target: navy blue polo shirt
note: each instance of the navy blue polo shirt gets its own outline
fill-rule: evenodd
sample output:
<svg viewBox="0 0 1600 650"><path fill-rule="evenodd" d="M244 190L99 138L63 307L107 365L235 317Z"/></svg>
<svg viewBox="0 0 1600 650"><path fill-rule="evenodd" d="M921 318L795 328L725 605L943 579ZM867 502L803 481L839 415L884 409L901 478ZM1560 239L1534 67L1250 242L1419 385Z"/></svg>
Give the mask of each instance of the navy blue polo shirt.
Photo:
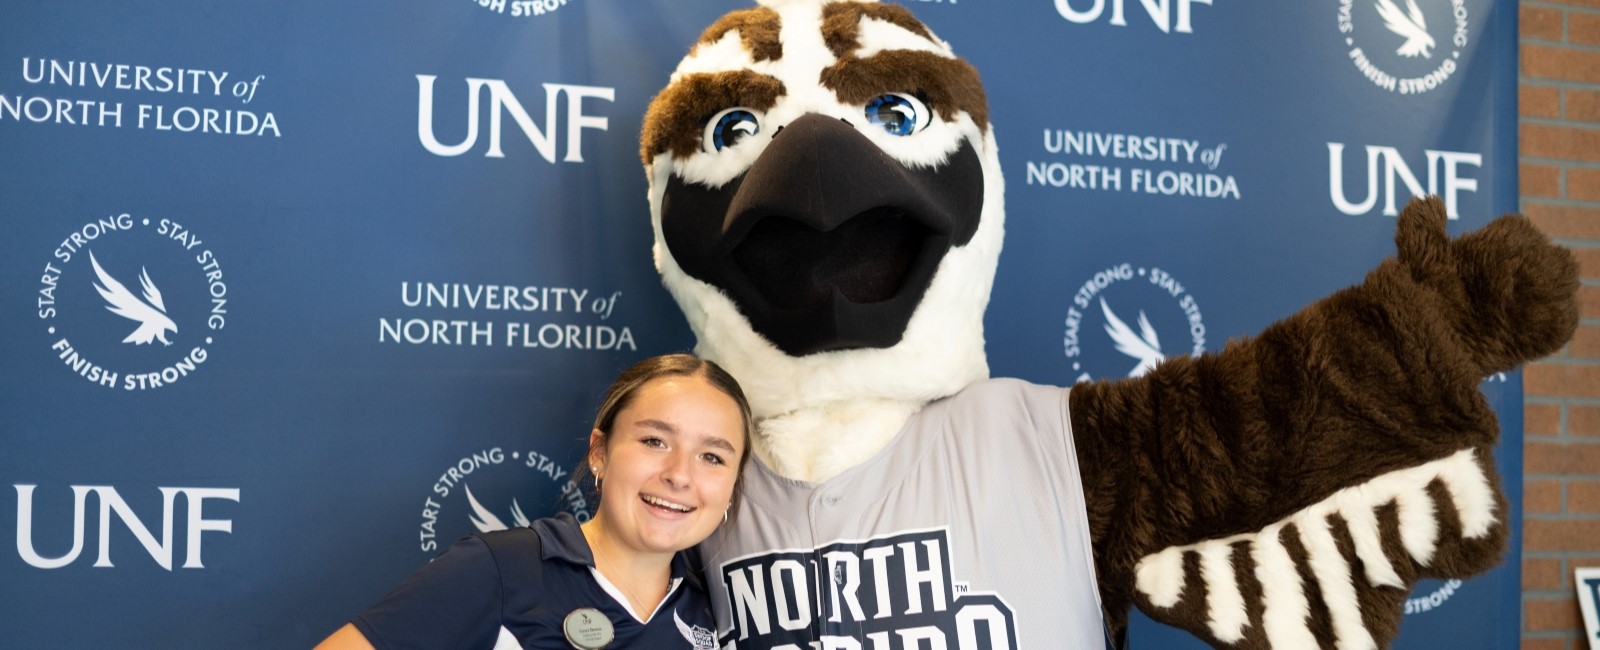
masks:
<svg viewBox="0 0 1600 650"><path fill-rule="evenodd" d="M654 613L641 612L648 622L640 622L621 602L620 591L608 592L598 579L592 554L575 518L566 513L533 522L529 527L472 535L460 540L351 622L376 648L477 649L571 649L562 629L565 618L579 608L594 608L610 619L616 639L607 648L675 648L715 650L715 625L701 575L689 568L684 553L678 553L671 563L672 587Z"/></svg>

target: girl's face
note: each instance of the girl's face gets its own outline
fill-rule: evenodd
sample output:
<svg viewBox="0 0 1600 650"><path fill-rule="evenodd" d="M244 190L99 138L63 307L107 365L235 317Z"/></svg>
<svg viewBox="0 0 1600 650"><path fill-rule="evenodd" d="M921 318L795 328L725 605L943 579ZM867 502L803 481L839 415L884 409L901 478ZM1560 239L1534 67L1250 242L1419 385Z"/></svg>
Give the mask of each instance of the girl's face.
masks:
<svg viewBox="0 0 1600 650"><path fill-rule="evenodd" d="M597 430L591 433L590 461L601 481L601 504L597 517L613 541L638 553L669 554L696 545L710 535L721 522L731 503L745 442L743 417L735 401L700 377L670 376L653 379L641 386L616 417L608 441L602 447L603 433Z"/></svg>

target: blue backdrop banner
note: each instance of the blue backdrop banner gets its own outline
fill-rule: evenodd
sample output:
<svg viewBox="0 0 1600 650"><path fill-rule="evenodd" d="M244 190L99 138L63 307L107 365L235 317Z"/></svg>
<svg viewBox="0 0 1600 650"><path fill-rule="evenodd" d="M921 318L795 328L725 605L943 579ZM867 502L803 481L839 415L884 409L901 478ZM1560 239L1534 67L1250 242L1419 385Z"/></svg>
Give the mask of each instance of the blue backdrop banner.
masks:
<svg viewBox="0 0 1600 650"><path fill-rule="evenodd" d="M585 519L594 506L571 483L600 393L619 369L646 355L690 348L693 337L652 269L650 224L637 142L645 106L704 27L745 0L420 0L412 2L70 3L18 0L0 7L0 215L8 233L0 239L0 486L5 492L0 538L16 540L0 564L7 647L305 647L317 642L459 537L565 510ZM986 323L992 373L1063 385L1091 377L1126 377L1139 366L1105 334L1108 319L1149 321L1166 356L1212 351L1348 284L1391 253L1396 210L1413 194L1443 195L1458 234L1515 208L1515 2L1418 0L1411 30L1384 20L1373 0L1249 3L1238 0L947 0L905 3L983 74L1008 186L1008 234ZM1412 595L1396 648L1507 648L1517 644L1520 538L1508 563L1470 582L1425 583ZM1505 428L1498 463L1513 508L1521 503L1521 379L1511 373L1484 384ZM1138 619L1130 633L1133 648L1202 648L1187 635Z"/></svg>

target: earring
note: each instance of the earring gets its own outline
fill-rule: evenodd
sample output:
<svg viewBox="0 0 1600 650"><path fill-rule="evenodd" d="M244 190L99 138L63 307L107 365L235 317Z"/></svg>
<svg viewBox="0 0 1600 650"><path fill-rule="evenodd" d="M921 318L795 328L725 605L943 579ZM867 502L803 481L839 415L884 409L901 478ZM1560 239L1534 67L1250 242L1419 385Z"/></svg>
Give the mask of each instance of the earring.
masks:
<svg viewBox="0 0 1600 650"><path fill-rule="evenodd" d="M729 519L729 511L725 509L723 523L727 523Z"/></svg>
<svg viewBox="0 0 1600 650"><path fill-rule="evenodd" d="M598 468L594 466L591 466L591 473L594 477L595 487L595 492L600 492L602 479L599 474Z"/></svg>

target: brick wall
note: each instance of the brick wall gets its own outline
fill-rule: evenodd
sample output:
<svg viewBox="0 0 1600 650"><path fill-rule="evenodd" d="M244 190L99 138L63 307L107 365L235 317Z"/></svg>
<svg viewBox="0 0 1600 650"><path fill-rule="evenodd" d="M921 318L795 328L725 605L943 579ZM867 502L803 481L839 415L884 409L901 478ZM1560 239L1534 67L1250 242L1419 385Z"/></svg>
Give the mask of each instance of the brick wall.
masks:
<svg viewBox="0 0 1600 650"><path fill-rule="evenodd" d="M1520 55L1519 106L1521 210L1548 234L1574 249L1582 267L1582 325L1573 343L1560 353L1525 368L1525 465L1522 648L1526 650L1587 650L1571 573L1575 567L1600 566L1600 0L1522 0L1519 5Z"/></svg>

